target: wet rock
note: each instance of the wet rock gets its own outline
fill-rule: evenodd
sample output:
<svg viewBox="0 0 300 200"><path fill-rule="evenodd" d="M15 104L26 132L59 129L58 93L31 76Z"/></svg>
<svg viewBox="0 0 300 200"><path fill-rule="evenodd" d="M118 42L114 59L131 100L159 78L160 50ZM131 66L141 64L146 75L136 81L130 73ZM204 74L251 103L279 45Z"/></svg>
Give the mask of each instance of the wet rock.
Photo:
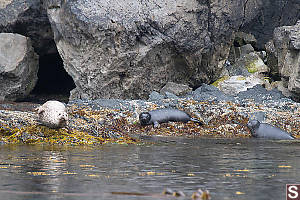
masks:
<svg viewBox="0 0 300 200"><path fill-rule="evenodd" d="M274 30L274 45L277 51L278 61L278 69L281 75L281 79L283 82L283 86L287 88L291 93L292 98L297 101L300 101L300 43L300 21L298 21L296 25L292 26L287 26L279 27Z"/></svg>
<svg viewBox="0 0 300 200"><path fill-rule="evenodd" d="M249 21L256 16L259 5L248 4L246 17L243 10L245 5L244 1L229 2L219 1L212 3L208 1L180 1L176 0L168 1L163 0L147 2L127 1L99 1L93 0L65 1L46 1L49 16L58 50L64 61L66 71L71 75L77 87L71 93L71 99L81 98L86 99L109 98L119 98L128 99L147 98L152 91L158 91L169 81L178 82L192 86L197 86L204 82L208 82L218 77L223 67L219 62L227 57L231 43L232 34L244 21Z"/></svg>
<svg viewBox="0 0 300 200"><path fill-rule="evenodd" d="M48 19L46 10L42 7L42 1L38 0L5 0L0 2L0 32L13 33L17 33L28 37L32 40L32 44L36 52L40 55L57 52L55 43L54 43L52 30Z"/></svg>
<svg viewBox="0 0 300 200"><path fill-rule="evenodd" d="M183 96L192 91L192 87L191 89L188 85L183 84L179 84L172 82L168 82L160 91L161 94L166 94L166 92L172 93L177 96Z"/></svg>
<svg viewBox="0 0 300 200"><path fill-rule="evenodd" d="M31 44L31 40L28 38L18 34L6 33L0 33L0 101L8 100L12 101L26 97L31 91L34 87L36 83L37 79L38 63L38 55L35 53Z"/></svg>

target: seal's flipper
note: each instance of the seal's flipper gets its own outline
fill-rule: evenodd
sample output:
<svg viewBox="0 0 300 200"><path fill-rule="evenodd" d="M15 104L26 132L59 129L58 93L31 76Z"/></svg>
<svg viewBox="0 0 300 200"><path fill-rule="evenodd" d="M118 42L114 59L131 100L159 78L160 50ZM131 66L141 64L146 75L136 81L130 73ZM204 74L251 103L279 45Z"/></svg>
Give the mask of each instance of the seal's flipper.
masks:
<svg viewBox="0 0 300 200"><path fill-rule="evenodd" d="M160 124L156 121L154 123L154 128L158 128Z"/></svg>
<svg viewBox="0 0 300 200"><path fill-rule="evenodd" d="M199 124L199 125L203 125L203 122L202 122L195 118L191 118L190 121L192 121Z"/></svg>

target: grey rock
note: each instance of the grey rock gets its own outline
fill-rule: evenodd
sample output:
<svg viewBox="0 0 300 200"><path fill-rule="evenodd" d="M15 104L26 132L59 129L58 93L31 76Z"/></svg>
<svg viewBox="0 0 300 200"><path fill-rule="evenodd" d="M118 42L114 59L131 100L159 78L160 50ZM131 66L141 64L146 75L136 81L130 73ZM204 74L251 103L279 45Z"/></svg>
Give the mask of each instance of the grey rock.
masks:
<svg viewBox="0 0 300 200"><path fill-rule="evenodd" d="M248 54L255 51L254 50L254 49L251 44L248 44L244 45L240 47L239 46L240 51L240 55L243 55Z"/></svg>
<svg viewBox="0 0 300 200"><path fill-rule="evenodd" d="M165 94L166 98L171 99L179 99L177 98L179 97L174 94L169 92L165 92Z"/></svg>
<svg viewBox="0 0 300 200"><path fill-rule="evenodd" d="M257 72L261 73L265 73L269 71L269 69L264 63L262 59L254 52L250 52L250 53L242 55L239 59L238 58L234 64L227 67L230 76L235 76L239 75L244 76L249 76L251 72L252 73Z"/></svg>
<svg viewBox="0 0 300 200"><path fill-rule="evenodd" d="M255 51L254 50L254 49L251 44L246 44L239 47L236 47L233 45L230 50L228 57L228 59L231 64L233 64L240 58L244 55L248 54Z"/></svg>
<svg viewBox="0 0 300 200"><path fill-rule="evenodd" d="M235 35L234 44L236 47L240 47L244 46L248 44L252 46L256 46L257 41L255 37L251 34L243 32L237 32Z"/></svg>
<svg viewBox="0 0 300 200"><path fill-rule="evenodd" d="M270 69L271 76L277 78L275 77L279 77L278 60L277 56L278 57L276 49L274 45L274 44L273 40L271 40L265 44L266 54L266 64Z"/></svg>
<svg viewBox="0 0 300 200"><path fill-rule="evenodd" d="M264 0L262 1L247 1L247 4L245 8L245 13L247 16L247 10L252 7L248 4L260 4L257 7L257 16L251 20L246 22L242 25L240 30L244 32L250 33L255 36L257 40L257 44L256 49L264 49L265 44L272 38L274 29L281 26L290 26L295 24L300 18L300 0ZM262 4L264 6L259 6Z"/></svg>
<svg viewBox="0 0 300 200"><path fill-rule="evenodd" d="M234 97L230 95L227 95L219 90L219 89L211 85L203 84L203 85L192 92L192 97L194 100L201 101L234 101Z"/></svg>
<svg viewBox="0 0 300 200"><path fill-rule="evenodd" d="M238 100L250 99L258 103L263 103L272 100L278 100L284 97L281 92L276 89L271 90L271 91L266 90L262 85L257 85L252 88L250 88L246 91L238 93L237 96L240 99Z"/></svg>
<svg viewBox="0 0 300 200"><path fill-rule="evenodd" d="M29 38L22 36L18 34L6 33L0 33L0 101L8 100L13 101L27 96L35 86L37 80L38 62L38 55L34 51Z"/></svg>
<svg viewBox="0 0 300 200"><path fill-rule="evenodd" d="M166 92L172 93L176 95L177 96L183 96L192 91L192 87L191 89L188 85L175 83L173 82L168 82L160 91L161 94L166 94Z"/></svg>
<svg viewBox="0 0 300 200"><path fill-rule="evenodd" d="M154 91L149 95L149 99L147 100L152 101L159 101L163 99L164 99L164 95L162 95L159 93L155 91Z"/></svg>
<svg viewBox="0 0 300 200"><path fill-rule="evenodd" d="M293 99L300 102L300 43L300 19L295 26L287 26L279 27L274 30L274 45L276 49L277 53L278 65L278 70L281 76L281 79L283 83L283 86L287 88L291 93Z"/></svg>
<svg viewBox="0 0 300 200"><path fill-rule="evenodd" d="M245 1L241 0L232 2L222 0L217 2L189 0L179 1L180 0L136 1L131 0L111 1L105 0L101 1L93 0L59 1L47 0L48 13L58 50L64 62L66 71L72 76L76 87L71 93L70 99L80 98L85 99L110 98L121 98L126 99L147 98L152 91L158 91L169 81L178 82L195 87L204 82L208 83L213 79L217 79L223 67L218 61L226 59L231 45L233 32L239 28L241 24L254 18L260 5L247 5L247 17L244 12Z"/></svg>
<svg viewBox="0 0 300 200"><path fill-rule="evenodd" d="M33 46L36 52L40 55L57 52L55 44L53 38L53 34L49 20L47 14L46 9L44 9L43 4L41 0L5 0L0 2L0 32L13 33L17 33L25 36L31 38Z"/></svg>

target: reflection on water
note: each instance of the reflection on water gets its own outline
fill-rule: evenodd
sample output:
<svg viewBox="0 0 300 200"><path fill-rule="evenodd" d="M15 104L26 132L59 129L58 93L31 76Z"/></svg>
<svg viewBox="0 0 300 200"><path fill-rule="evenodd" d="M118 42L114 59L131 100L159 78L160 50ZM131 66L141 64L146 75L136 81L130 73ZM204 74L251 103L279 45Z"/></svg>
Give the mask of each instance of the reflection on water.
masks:
<svg viewBox="0 0 300 200"><path fill-rule="evenodd" d="M299 142L269 141L249 139L232 140L228 139L168 139L167 142L161 142L157 144L124 146L120 145L111 145L96 147L73 147L16 145L1 145L0 164L0 191L1 199L86 199L84 200L105 199L171 199L160 196L164 188L170 188L183 191L187 196L179 199L190 199L191 194L199 188L208 189L211 193L212 199L257 199L285 199L285 183L298 183L300 179L300 158L299 153L300 147ZM135 195L116 195L111 192L123 192L144 193L145 196Z"/></svg>

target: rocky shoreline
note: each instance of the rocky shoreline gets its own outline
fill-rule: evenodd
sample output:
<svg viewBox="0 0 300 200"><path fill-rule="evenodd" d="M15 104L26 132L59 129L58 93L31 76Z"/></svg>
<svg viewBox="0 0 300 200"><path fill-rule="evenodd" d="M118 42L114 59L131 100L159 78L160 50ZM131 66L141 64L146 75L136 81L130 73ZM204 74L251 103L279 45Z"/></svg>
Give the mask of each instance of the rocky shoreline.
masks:
<svg viewBox="0 0 300 200"><path fill-rule="evenodd" d="M279 127L299 137L299 107L300 97L300 27L299 2L286 0L275 2L271 0L263 0L214 1L165 0L153 1L111 1L85 0L71 1L29 0L8 0L0 3L0 85L0 126L1 142L7 143L92 144L102 144L108 142L127 143L137 143L141 135L228 137L249 137L249 130L245 127L247 120L255 118ZM138 122L138 116L141 112L164 107L178 108L203 121L205 125L175 123L163 124L158 130L150 126L141 127ZM52 99L68 102L69 124L66 128L50 129L39 124L34 109L40 104ZM32 103L21 103L26 100ZM2 103L9 101L14 103Z"/></svg>
<svg viewBox="0 0 300 200"><path fill-rule="evenodd" d="M227 95L222 92L213 86L204 84L204 85L182 97L177 96L171 93L164 95L153 92L150 96L149 100L130 100L110 99L88 100L78 100L70 101L67 105L69 117L69 122L67 127L59 129L50 129L38 123L37 115L33 110L40 104L16 103L13 104L5 103L0 104L0 131L2 143L56 144L62 144L79 145L84 144L93 145L109 143L119 143L128 144L132 143L143 142L143 136L173 136L223 138L250 137L250 133L246 125L249 119L255 119L275 125L292 134L295 138L300 138L300 103L295 102L290 99L286 98L277 90L268 91L259 85L235 96ZM188 112L194 117L203 121L206 124L202 126L192 122L185 123L174 122L163 124L156 129L151 126L141 126L138 120L138 116L140 112L167 107L177 108Z"/></svg>

